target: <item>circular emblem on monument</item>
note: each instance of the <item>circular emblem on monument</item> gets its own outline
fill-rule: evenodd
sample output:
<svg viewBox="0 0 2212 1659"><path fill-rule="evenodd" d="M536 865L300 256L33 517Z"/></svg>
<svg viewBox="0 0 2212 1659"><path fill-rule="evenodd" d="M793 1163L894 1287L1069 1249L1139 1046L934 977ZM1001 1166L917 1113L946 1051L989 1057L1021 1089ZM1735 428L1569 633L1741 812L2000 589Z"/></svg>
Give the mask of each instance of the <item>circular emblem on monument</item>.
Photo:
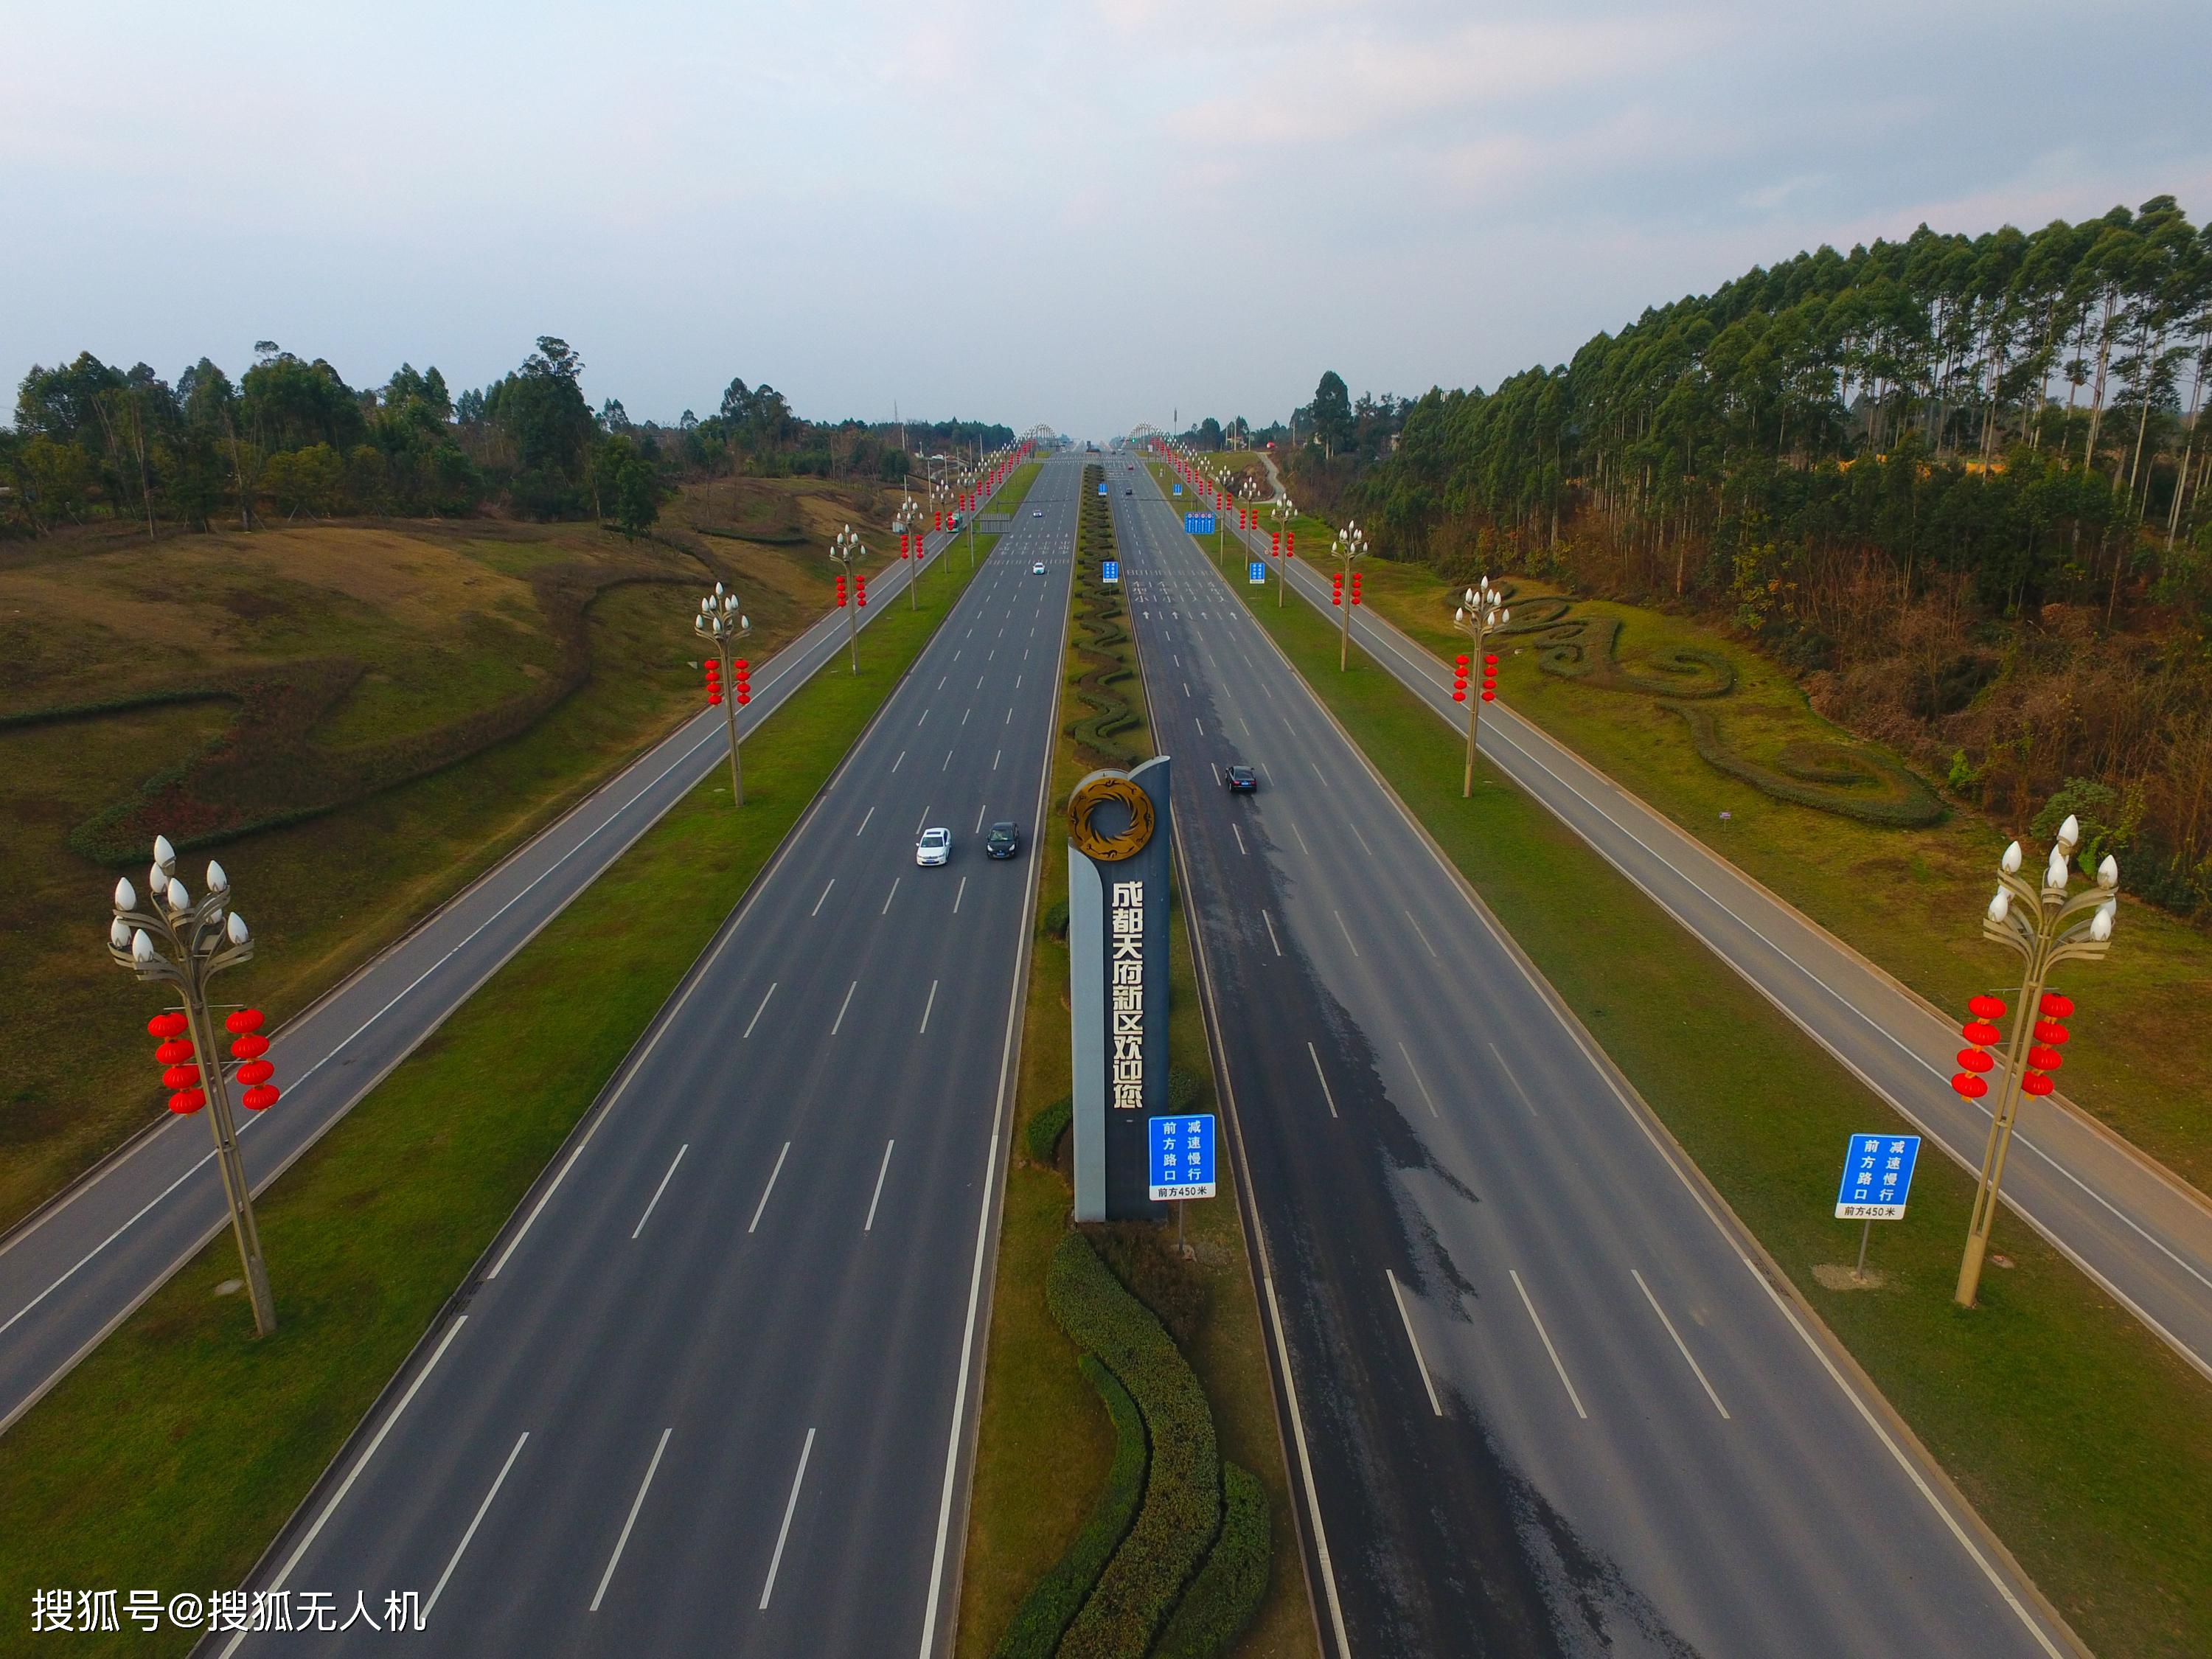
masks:
<svg viewBox="0 0 2212 1659"><path fill-rule="evenodd" d="M1148 844L1156 820L1152 805L1143 787L1124 775L1110 774L1092 777L1077 788L1069 805L1070 839L1079 850L1098 861L1118 861L1133 856ZM1092 825L1093 812L1109 803L1119 803L1128 813L1127 827L1112 835L1100 835Z"/></svg>

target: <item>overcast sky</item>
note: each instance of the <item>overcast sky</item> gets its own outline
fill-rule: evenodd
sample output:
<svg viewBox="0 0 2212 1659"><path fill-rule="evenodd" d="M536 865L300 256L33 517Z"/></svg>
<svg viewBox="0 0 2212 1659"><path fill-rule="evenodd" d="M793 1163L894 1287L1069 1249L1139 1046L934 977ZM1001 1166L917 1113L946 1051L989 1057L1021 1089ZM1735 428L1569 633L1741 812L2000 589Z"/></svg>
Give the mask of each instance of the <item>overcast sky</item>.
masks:
<svg viewBox="0 0 2212 1659"><path fill-rule="evenodd" d="M635 418L710 410L731 375L774 383L806 416L959 415L1107 437L1145 419L1280 416L1334 368L1357 392L1494 382L1666 301L1820 242L2077 217L2171 192L2199 220L2212 210L2212 6L2204 0L1672 0L1386 5L1100 0L1089 4L416 3L0 3L0 378L86 350L173 375L204 352L235 375L262 337L377 385L402 361L440 366L457 391L504 373L545 332L580 349L592 398L619 397Z"/></svg>

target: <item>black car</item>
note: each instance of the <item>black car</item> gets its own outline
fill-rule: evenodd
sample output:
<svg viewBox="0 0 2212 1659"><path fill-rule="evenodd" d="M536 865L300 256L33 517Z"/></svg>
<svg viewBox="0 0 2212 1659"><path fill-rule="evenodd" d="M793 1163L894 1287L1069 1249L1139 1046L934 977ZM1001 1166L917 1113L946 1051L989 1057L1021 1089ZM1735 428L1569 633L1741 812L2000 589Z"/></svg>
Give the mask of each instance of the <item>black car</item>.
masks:
<svg viewBox="0 0 2212 1659"><path fill-rule="evenodd" d="M991 825L984 844L987 856L994 859L1012 859L1018 854L1020 846L1020 833L1017 825L1011 822L1000 821Z"/></svg>
<svg viewBox="0 0 2212 1659"><path fill-rule="evenodd" d="M1256 793L1257 781L1254 769L1249 766L1238 764L1226 767L1224 775L1227 789L1232 793Z"/></svg>

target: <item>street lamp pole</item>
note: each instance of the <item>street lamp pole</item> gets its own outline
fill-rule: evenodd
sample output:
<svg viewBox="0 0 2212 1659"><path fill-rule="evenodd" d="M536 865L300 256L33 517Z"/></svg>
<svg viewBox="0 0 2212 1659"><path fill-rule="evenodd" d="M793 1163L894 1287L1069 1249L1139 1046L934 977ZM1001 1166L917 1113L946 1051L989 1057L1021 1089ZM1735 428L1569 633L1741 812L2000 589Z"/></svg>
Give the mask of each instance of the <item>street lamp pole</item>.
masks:
<svg viewBox="0 0 2212 1659"><path fill-rule="evenodd" d="M861 577L857 566L866 551L860 534L848 523L834 540L829 556L843 567L848 591L848 641L852 672L857 676L857 611L863 602L860 588Z"/></svg>
<svg viewBox="0 0 2212 1659"><path fill-rule="evenodd" d="M1468 696L1468 658L1462 657L1457 663L1454 698L1468 703L1468 737L1462 791L1463 798L1470 798L1477 751L1479 714L1483 702L1495 699L1494 669L1486 649L1488 635L1510 620L1510 611L1503 605L1504 590L1492 587L1485 575L1479 587L1466 588L1463 605L1455 611L1454 627L1474 640L1475 665L1482 669L1479 697Z"/></svg>
<svg viewBox="0 0 2212 1659"><path fill-rule="evenodd" d="M2019 876L2023 852L2017 840L2009 844L2001 860L1998 887L1985 912L1982 936L2012 949L2024 962L2023 978L1964 1252L1954 1297L1960 1307L1974 1306L2021 1096L2051 1093L2051 1074L2060 1064L2057 1048L2068 1034L2057 1022L2072 1011L2071 1000L2045 991L2050 971L2063 961L2099 961L2106 955L2117 912L2118 864L2109 854L2098 866L2096 887L2069 897L2069 865L2081 833L2077 818L2069 815L2059 829L2039 889ZM1954 1079L1954 1087L1971 1098L1984 1091L1982 1079L1968 1070Z"/></svg>
<svg viewBox="0 0 2212 1659"><path fill-rule="evenodd" d="M1367 552L1364 532L1352 521L1336 533L1334 553L1340 559L1342 568L1340 580L1348 591L1340 594L1341 625L1340 648L1340 671L1344 672L1348 664L1348 647L1351 613L1358 601L1357 589L1352 587L1352 563Z"/></svg>
<svg viewBox="0 0 2212 1659"><path fill-rule="evenodd" d="M912 534L915 522L908 501L893 520L892 529L899 536L902 559L910 558L913 562L908 581L910 611L918 611L918 589L921 568L921 555L926 544L918 534Z"/></svg>
<svg viewBox="0 0 2212 1659"><path fill-rule="evenodd" d="M113 893L113 916L108 939L111 957L145 982L175 985L183 1002L184 1029L169 1038L187 1034L210 1121L258 1336L272 1334L277 1323L253 1207L207 999L208 982L215 975L250 960L254 952L249 931L241 916L229 909L230 884L219 863L210 860L206 873L207 892L195 903L175 875L175 852L165 836L155 836L145 905L127 878L118 880ZM198 1109L188 1089L172 1093L171 1109L186 1113ZM248 1091L247 1105L259 1109L276 1097L258 1088Z"/></svg>
<svg viewBox="0 0 2212 1659"><path fill-rule="evenodd" d="M1295 514L1294 503L1287 495L1278 495L1273 504L1273 515L1277 524L1275 557L1279 609L1283 607L1287 562L1289 558Z"/></svg>
<svg viewBox="0 0 2212 1659"><path fill-rule="evenodd" d="M734 714L739 701L750 701L750 688L744 677L732 677L732 645L750 635L750 618L740 612L738 599L718 580L712 595L702 599L700 614L694 618L695 631L715 647L720 664L720 684L716 697L724 706L732 787L733 806L741 806L744 800L738 739Z"/></svg>

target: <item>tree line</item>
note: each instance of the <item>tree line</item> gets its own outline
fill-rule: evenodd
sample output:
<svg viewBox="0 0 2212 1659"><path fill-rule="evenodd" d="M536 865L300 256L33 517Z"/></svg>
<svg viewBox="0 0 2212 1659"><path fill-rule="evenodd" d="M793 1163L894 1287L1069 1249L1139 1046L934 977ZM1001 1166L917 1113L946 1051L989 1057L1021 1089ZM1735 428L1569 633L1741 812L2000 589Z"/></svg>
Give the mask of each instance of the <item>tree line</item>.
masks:
<svg viewBox="0 0 2212 1659"><path fill-rule="evenodd" d="M635 534L650 527L669 489L689 477L731 473L903 479L909 460L883 423L811 422L798 416L774 387L732 380L716 411L702 420L688 410L674 426L633 422L616 398L592 410L581 389L582 358L566 341L548 335L515 370L487 386L453 396L440 370L402 364L380 387L351 387L325 359L306 360L268 340L257 343L255 362L235 380L205 356L167 382L144 362L123 370L87 352L58 367L33 366L20 384L13 427L0 428L0 534L41 536L68 526L102 522L197 530L338 515L453 516L494 511L544 520L590 515ZM919 441L981 450L1012 439L1008 427L957 422L909 425Z"/></svg>
<svg viewBox="0 0 2212 1659"><path fill-rule="evenodd" d="M1921 228L1905 240L1802 253L1593 337L1565 364L1532 367L1495 387L1352 399L1333 373L1296 416L1291 487L1302 501L1361 518L1380 552L1462 573L1516 569L1588 591L1697 609L1725 620L1802 672L1817 708L1903 748L1965 796L2024 821L2065 790L2104 791L2102 811L2144 851L2134 868L2185 907L2212 904L2212 517L2204 508L2212 453L2201 416L2212 355L2212 234L2164 196L2087 221L1966 236Z"/></svg>

